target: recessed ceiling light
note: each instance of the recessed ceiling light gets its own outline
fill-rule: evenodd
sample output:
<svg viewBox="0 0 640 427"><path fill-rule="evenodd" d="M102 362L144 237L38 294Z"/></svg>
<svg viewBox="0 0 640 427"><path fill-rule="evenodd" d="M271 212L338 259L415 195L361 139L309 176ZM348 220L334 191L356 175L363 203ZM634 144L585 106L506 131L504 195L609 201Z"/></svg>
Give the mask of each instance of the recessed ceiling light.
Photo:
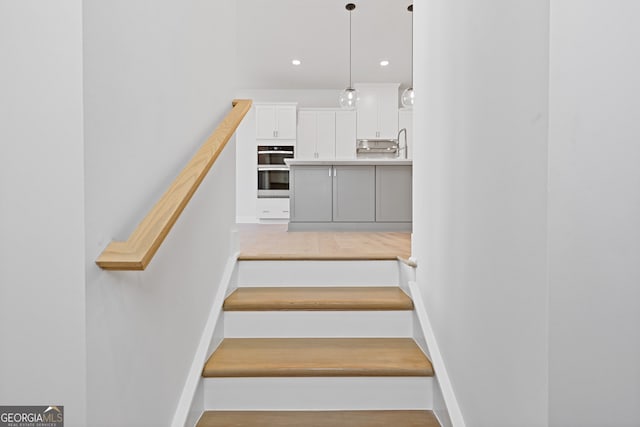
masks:
<svg viewBox="0 0 640 427"><path fill-rule="evenodd" d="M380 66L385 67L389 65L389 61L387 60L383 60L381 61L380 62Z"/></svg>
<svg viewBox="0 0 640 427"><path fill-rule="evenodd" d="M301 61L297 59L294 59L291 61L293 65L297 66L301 64Z"/></svg>

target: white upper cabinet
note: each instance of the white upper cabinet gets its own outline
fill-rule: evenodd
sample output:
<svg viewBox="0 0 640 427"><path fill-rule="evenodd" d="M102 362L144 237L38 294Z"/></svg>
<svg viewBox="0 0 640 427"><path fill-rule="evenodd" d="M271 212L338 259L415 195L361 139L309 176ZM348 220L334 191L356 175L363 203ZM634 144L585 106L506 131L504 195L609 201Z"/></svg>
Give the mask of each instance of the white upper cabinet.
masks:
<svg viewBox="0 0 640 427"><path fill-rule="evenodd" d="M398 131L398 96L399 84L391 83L386 83L382 84L356 84L354 85L359 95L359 99L357 105L357 139L396 139Z"/></svg>
<svg viewBox="0 0 640 427"><path fill-rule="evenodd" d="M317 157L318 120L317 119L317 111L305 111L307 110L298 112L298 136L295 156L299 159L316 159Z"/></svg>
<svg viewBox="0 0 640 427"><path fill-rule="evenodd" d="M336 134L335 149L335 157L338 159L354 159L356 156L356 112L342 110L336 112L335 123Z"/></svg>
<svg viewBox="0 0 640 427"><path fill-rule="evenodd" d="M318 155L317 158L322 159L331 159L335 158L335 112L331 111L319 111L317 114L317 120L318 124L317 129L317 134L316 151Z"/></svg>
<svg viewBox="0 0 640 427"><path fill-rule="evenodd" d="M296 104L256 104L256 139L281 140L296 140Z"/></svg>
<svg viewBox="0 0 640 427"><path fill-rule="evenodd" d="M337 158L354 158L356 137L355 133L356 125L356 119L355 112L329 109L301 109L298 115L298 125L296 153L296 159L312 159L329 160Z"/></svg>

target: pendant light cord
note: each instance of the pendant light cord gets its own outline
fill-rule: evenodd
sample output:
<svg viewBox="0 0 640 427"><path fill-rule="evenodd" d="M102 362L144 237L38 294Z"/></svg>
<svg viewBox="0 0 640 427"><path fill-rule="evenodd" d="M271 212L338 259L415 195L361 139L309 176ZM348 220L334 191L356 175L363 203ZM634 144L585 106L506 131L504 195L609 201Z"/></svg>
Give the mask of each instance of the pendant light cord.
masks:
<svg viewBox="0 0 640 427"><path fill-rule="evenodd" d="M414 71L413 64L413 44L414 40L413 23L413 5L414 4L410 5L408 9L411 14L411 88L413 88Z"/></svg>
<svg viewBox="0 0 640 427"><path fill-rule="evenodd" d="M352 16L352 12L353 11L349 10L349 88L352 88L352 22L351 20Z"/></svg>

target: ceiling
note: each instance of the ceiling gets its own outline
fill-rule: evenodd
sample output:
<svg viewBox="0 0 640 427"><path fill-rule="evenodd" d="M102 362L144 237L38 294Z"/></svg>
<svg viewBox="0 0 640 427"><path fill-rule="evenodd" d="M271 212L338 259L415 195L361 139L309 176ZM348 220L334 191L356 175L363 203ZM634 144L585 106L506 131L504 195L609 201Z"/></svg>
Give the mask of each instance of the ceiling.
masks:
<svg viewBox="0 0 640 427"><path fill-rule="evenodd" d="M238 88L247 89L331 89L347 87L349 78L349 12L344 8L348 1L342 0L238 0L237 5L238 20L237 41ZM411 79L411 13L406 10L413 0L363 0L354 2L357 7L352 13L352 82L396 82L407 86ZM291 59L299 59L302 65L292 66ZM389 66L381 67L379 62L384 59L389 61Z"/></svg>

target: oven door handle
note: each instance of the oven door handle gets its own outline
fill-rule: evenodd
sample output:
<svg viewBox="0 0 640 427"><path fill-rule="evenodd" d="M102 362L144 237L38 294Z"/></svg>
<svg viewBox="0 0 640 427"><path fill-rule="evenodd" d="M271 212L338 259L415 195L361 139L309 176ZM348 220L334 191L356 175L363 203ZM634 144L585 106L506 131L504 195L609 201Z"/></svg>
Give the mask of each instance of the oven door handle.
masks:
<svg viewBox="0 0 640 427"><path fill-rule="evenodd" d="M258 169L258 171L289 171L289 168L287 167L267 166L259 166Z"/></svg>
<svg viewBox="0 0 640 427"><path fill-rule="evenodd" d="M293 155L294 153L293 151L289 151L271 150L267 150L263 151L259 151L256 153L261 154L284 154Z"/></svg>

